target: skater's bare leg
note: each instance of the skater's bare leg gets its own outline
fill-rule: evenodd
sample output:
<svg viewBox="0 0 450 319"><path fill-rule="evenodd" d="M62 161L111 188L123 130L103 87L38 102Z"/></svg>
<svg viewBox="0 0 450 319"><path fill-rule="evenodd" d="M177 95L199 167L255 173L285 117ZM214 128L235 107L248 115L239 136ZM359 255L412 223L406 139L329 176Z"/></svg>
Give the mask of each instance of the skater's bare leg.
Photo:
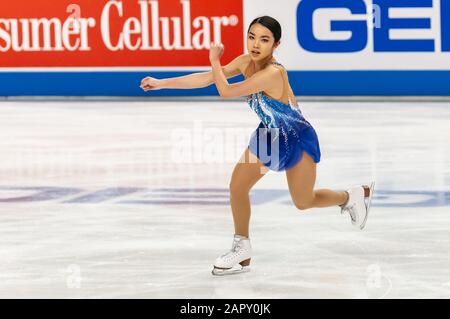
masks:
<svg viewBox="0 0 450 319"><path fill-rule="evenodd" d="M291 197L296 207L301 210L305 210L309 208L318 207L325 207L341 205L347 202L348 196L347 192L343 191L335 191L328 189L324 189L314 190L314 188L316 177L316 164L310 156L304 151L301 161L292 168L286 171L287 180Z"/></svg>
<svg viewBox="0 0 450 319"><path fill-rule="evenodd" d="M251 212L249 194L250 190L256 183L259 180L267 173L267 170L263 163L253 154L247 149L246 149L233 171L230 183L230 200L233 217L234 220L235 234L247 237L249 237L249 224Z"/></svg>

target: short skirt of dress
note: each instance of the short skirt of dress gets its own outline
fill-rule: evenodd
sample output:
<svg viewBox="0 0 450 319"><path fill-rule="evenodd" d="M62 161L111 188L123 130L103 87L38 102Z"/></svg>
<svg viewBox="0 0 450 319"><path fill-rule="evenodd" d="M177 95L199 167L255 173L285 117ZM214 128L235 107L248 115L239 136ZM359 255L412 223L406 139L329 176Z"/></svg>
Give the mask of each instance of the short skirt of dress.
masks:
<svg viewBox="0 0 450 319"><path fill-rule="evenodd" d="M295 166L301 159L304 151L308 153L316 163L320 162L321 152L318 137L313 127L306 125L293 132L286 129L276 128L266 128L262 121L257 128L252 134L249 143L248 148L265 166L274 171L285 171Z"/></svg>

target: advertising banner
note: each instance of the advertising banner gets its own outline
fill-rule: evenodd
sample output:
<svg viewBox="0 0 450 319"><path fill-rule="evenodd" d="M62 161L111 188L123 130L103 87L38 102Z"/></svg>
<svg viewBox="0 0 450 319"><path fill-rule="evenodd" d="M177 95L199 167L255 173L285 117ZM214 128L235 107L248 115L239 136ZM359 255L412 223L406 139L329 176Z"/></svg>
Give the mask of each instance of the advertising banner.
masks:
<svg viewBox="0 0 450 319"><path fill-rule="evenodd" d="M222 42L225 46L225 52L221 60L223 66L240 54L248 52L246 47L247 27L257 16L268 15L278 20L282 27L281 45L274 52L275 58L288 69L290 83L296 95L450 95L450 0L283 0L279 1L241 0L214 1L202 0L37 0L25 3L5 1L0 3L0 96L31 95L96 96L173 96L218 95L215 86L191 90L168 89L144 92L138 86L144 76L162 78L209 71L209 47L211 42ZM242 80L241 75L230 82Z"/></svg>

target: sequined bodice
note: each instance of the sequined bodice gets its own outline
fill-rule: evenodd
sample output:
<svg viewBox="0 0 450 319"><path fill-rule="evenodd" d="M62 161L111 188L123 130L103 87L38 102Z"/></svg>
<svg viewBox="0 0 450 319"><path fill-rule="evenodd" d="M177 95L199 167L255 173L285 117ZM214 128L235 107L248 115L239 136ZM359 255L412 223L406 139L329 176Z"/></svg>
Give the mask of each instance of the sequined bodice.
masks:
<svg viewBox="0 0 450 319"><path fill-rule="evenodd" d="M266 128L280 128L288 126L291 123L302 123L310 126L309 122L304 118L299 107L297 106L293 106L292 103L286 104L271 98L261 92L258 92L247 96L246 100L252 110L256 112L256 113L263 123Z"/></svg>
<svg viewBox="0 0 450 319"><path fill-rule="evenodd" d="M301 159L304 152L307 152L313 159L316 164L320 161L320 149L317 135L314 129L311 125L303 116L289 82L286 69L283 67L282 73L283 81L283 94L279 100L274 99L267 95L262 91L247 96L246 100L252 110L257 114L261 121L256 129L252 134L250 139L248 149L266 166L275 171L287 170L295 166ZM245 76L249 75L248 68L253 65L250 63L244 73ZM287 105L284 101L286 97L288 101ZM282 65L276 62L271 62L274 64Z"/></svg>
<svg viewBox="0 0 450 319"><path fill-rule="evenodd" d="M288 97L289 104L286 104L268 96L263 91L247 96L246 100L252 110L254 110L266 128L285 128L294 126L298 126L298 124L305 124L310 127L309 122L304 118L298 105L293 105L291 98ZM289 89L292 98L296 100L291 89L290 89L286 73L284 70L283 76L284 86L285 90ZM280 66L284 69L283 65L277 62L271 62L271 64Z"/></svg>

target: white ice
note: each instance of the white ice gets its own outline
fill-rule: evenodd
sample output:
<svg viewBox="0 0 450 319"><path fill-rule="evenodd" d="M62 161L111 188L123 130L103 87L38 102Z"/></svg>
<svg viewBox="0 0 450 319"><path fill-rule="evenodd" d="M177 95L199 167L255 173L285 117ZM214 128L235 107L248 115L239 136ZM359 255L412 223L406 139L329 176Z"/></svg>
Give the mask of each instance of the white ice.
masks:
<svg viewBox="0 0 450 319"><path fill-rule="evenodd" d="M303 102L299 99L302 112L315 128L319 136L322 158L318 165L316 187L342 190L356 184L376 181L376 192L366 229L359 231L352 226L348 216L341 216L338 207L316 208L301 212L293 205L288 192L285 174L270 172L251 191L252 206L251 237L254 253L250 273L226 277L213 277L210 272L215 258L229 249L232 241L233 226L228 199L228 187L233 166L246 146L250 132L257 127L259 120L243 101L207 102L186 98L186 101L110 102L29 102L5 101L0 104L0 298L401 298L450 298L450 102Z"/></svg>

